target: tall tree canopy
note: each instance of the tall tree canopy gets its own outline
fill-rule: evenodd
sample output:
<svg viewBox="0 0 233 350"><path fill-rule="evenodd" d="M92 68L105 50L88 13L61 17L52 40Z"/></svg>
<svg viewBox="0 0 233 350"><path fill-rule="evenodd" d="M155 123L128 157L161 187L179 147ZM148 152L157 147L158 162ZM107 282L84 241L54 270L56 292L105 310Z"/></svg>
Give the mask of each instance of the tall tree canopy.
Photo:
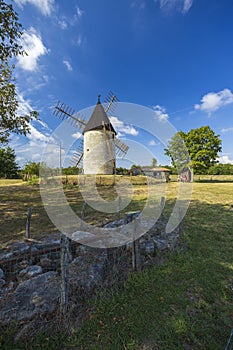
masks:
<svg viewBox="0 0 233 350"><path fill-rule="evenodd" d="M216 135L212 129L208 126L204 126L196 129L193 129L186 133L182 132L178 132L170 141L167 148L165 150L165 154L171 157L173 165L177 167L177 158L180 163L185 162L185 152L188 153L191 162L189 164L186 160L186 166L191 165L193 169L194 173L203 174L207 173L210 167L217 163L218 154L221 150L221 141L219 135Z"/></svg>
<svg viewBox="0 0 233 350"><path fill-rule="evenodd" d="M19 115L18 112L19 103L17 98L17 94L13 74L14 65L10 63L11 59L17 56L26 54L19 42L19 40L23 33L21 25L18 20L18 16L11 5L2 0L0 0L0 143L4 143L7 142L11 132L26 135L30 130L29 124L32 119L37 118L38 114L37 112L33 111L26 115Z"/></svg>
<svg viewBox="0 0 233 350"><path fill-rule="evenodd" d="M16 156L13 149L9 147L5 148L0 148L0 177L9 178L17 178L19 169L18 165L16 162Z"/></svg>
<svg viewBox="0 0 233 350"><path fill-rule="evenodd" d="M154 157L153 156L151 163L151 165L153 168L157 166L157 159Z"/></svg>

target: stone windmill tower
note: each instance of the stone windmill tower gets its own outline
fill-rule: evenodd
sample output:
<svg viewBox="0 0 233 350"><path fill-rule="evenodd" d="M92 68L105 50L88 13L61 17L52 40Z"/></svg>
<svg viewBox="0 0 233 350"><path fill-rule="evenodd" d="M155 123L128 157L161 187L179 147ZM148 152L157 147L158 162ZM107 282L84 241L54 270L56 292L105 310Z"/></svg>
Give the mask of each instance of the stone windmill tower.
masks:
<svg viewBox="0 0 233 350"><path fill-rule="evenodd" d="M72 160L72 163L77 166L83 163L84 174L115 174L116 162L116 155L122 157L125 155L128 150L128 146L126 145L116 137L116 132L111 123L107 114L112 111L113 104L117 97L110 92L109 96L107 98L107 103L104 104L106 108L101 104L99 94L97 103L88 122L84 118L79 115L78 116L68 107L62 103L58 102L57 106L55 107L54 114L62 119L65 119L82 131L83 139L78 148L74 153Z"/></svg>

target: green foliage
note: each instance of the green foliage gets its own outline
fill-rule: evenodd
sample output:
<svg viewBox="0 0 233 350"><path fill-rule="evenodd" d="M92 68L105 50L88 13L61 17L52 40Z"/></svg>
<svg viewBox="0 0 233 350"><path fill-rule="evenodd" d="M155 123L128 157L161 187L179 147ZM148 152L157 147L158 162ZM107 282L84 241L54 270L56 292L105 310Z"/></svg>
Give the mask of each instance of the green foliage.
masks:
<svg viewBox="0 0 233 350"><path fill-rule="evenodd" d="M19 167L17 163L16 162L16 157L15 153L13 149L9 147L5 148L1 148L0 151L0 177L9 178L7 179L18 178L19 176Z"/></svg>
<svg viewBox="0 0 233 350"><path fill-rule="evenodd" d="M22 116L18 115L19 102L17 96L14 80L12 74L14 66L10 64L10 59L17 56L26 54L19 42L22 35L22 26L18 21L18 16L11 5L5 3L4 1L0 0L0 143L7 143L11 132L25 135L30 132L29 124L31 120L38 118L38 114L36 111L32 111L27 114Z"/></svg>
<svg viewBox="0 0 233 350"><path fill-rule="evenodd" d="M182 168L186 167L191 165L195 173L200 174L207 174L210 167L217 163L218 154L221 150L221 141L219 135L216 135L212 129L208 126L204 126L196 129L191 129L188 133L180 132L176 133L173 138L169 141L168 146L165 150L165 154L171 157L172 162L173 166L176 166L177 170L182 170ZM187 159L190 157L191 162Z"/></svg>
<svg viewBox="0 0 233 350"><path fill-rule="evenodd" d="M74 166L70 166L66 168L63 168L62 170L62 174L65 175L78 175L79 173L79 168Z"/></svg>
<svg viewBox="0 0 233 350"><path fill-rule="evenodd" d="M154 169L157 165L157 160L154 156L152 159L151 165Z"/></svg>
<svg viewBox="0 0 233 350"><path fill-rule="evenodd" d="M186 146L184 141L183 134L182 132L177 132L169 142L167 147L165 150L165 155L169 156L171 158L172 164L173 167L176 168L178 173L182 172L183 170L191 165L190 157Z"/></svg>
<svg viewBox="0 0 233 350"><path fill-rule="evenodd" d="M117 169L116 167L116 174L119 175L127 175L129 172L130 171L126 168L122 167L118 167Z"/></svg>
<svg viewBox="0 0 233 350"><path fill-rule="evenodd" d="M39 176L40 164L39 162L31 162L27 163L22 171L22 172L26 174Z"/></svg>
<svg viewBox="0 0 233 350"><path fill-rule="evenodd" d="M209 168L208 173L210 175L233 175L233 164L223 164L219 163L214 165Z"/></svg>

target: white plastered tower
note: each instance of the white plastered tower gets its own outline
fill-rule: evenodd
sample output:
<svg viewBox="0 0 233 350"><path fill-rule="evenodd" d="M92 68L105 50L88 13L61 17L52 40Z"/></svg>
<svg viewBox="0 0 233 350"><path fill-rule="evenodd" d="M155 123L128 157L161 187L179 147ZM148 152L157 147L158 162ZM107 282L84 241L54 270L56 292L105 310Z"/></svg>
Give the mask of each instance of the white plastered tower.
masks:
<svg viewBox="0 0 233 350"><path fill-rule="evenodd" d="M83 132L84 137L83 162L83 166L84 174L103 174L110 175L115 173L115 161L116 157L115 152L115 138L116 132L113 127L98 97L98 101L92 114L90 119L85 128Z"/></svg>

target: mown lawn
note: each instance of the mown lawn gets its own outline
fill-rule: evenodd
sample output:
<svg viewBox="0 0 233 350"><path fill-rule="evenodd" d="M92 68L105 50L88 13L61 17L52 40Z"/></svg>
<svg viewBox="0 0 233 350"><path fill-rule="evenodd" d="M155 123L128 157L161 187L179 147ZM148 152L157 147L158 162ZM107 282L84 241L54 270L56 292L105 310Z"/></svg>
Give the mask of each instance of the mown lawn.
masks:
<svg viewBox="0 0 233 350"><path fill-rule="evenodd" d="M110 299L103 298L95 304L95 311L88 318L80 329L73 330L69 338L59 335L47 335L40 338L34 339L33 343L27 342L15 345L5 345L2 340L2 349L91 349L119 350L123 349L196 350L219 350L225 349L233 324L233 213L232 209L233 201L233 183L201 183L194 183L192 199L184 223L184 234L180 242L177 252L173 254L162 264L146 270L140 275L135 274L128 280L122 293L113 295ZM167 204L165 210L166 214L171 210L177 191L177 183L169 183L167 193Z"/></svg>

